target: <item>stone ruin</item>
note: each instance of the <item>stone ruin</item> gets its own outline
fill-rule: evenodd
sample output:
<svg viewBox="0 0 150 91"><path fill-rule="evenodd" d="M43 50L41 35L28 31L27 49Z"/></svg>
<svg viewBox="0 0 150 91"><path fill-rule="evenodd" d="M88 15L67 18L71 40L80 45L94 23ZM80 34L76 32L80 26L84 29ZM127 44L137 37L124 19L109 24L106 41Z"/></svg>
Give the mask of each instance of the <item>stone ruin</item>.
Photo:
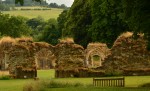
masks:
<svg viewBox="0 0 150 91"><path fill-rule="evenodd" d="M66 41L64 40L62 41L58 44L55 46L55 56L57 56L55 73L55 77L74 77L78 76L78 69L83 68L84 66L84 48L81 46L76 44L72 41Z"/></svg>
<svg viewBox="0 0 150 91"><path fill-rule="evenodd" d="M111 49L111 54L107 57L102 65L103 65L103 69L110 72L121 71L122 73L122 75L150 75L150 53L147 49L147 42L144 38L143 34L139 34L138 38L136 39L134 38L133 33L129 32L127 32L118 37L116 41L114 43L113 47Z"/></svg>
<svg viewBox="0 0 150 91"><path fill-rule="evenodd" d="M9 51L7 50L10 50L12 46L12 44L16 41L9 37L5 37L1 39L0 42L0 58L1 70L9 69L8 68L8 61L9 63L8 59L9 61L9 55L8 57Z"/></svg>
<svg viewBox="0 0 150 91"><path fill-rule="evenodd" d="M35 55L35 60L37 65L37 69L50 69L55 68L56 63L55 65L56 58L53 52L54 48L53 46L47 43L43 42L36 42L34 43L37 51Z"/></svg>
<svg viewBox="0 0 150 91"><path fill-rule="evenodd" d="M89 43L86 50L85 51L85 59L86 63L85 61L87 67L97 67L102 66L102 63L107 56L108 54L109 56L110 51L106 44L102 43Z"/></svg>
<svg viewBox="0 0 150 91"><path fill-rule="evenodd" d="M49 60L45 60L48 55L49 57L47 58L54 58L54 57L51 51L53 46L50 45L46 43L34 42L33 42L31 38L20 38L14 39L9 37L5 37L1 39L0 44L0 60L1 70L5 70L8 69L11 76L13 76L17 78L33 78L37 76L37 67L39 67L42 65L38 63L42 62L41 61L41 58L43 62L47 61L48 64L46 64L46 63L41 66L44 68L49 68L51 66L55 66L50 63L53 62ZM42 56L46 58L43 61ZM42 53L45 52L47 53ZM45 50L49 50L47 51ZM46 55L43 55L44 54Z"/></svg>
<svg viewBox="0 0 150 91"><path fill-rule="evenodd" d="M38 69L44 69L55 68L55 77L59 78L66 77L92 77L107 76L105 75L109 73L119 72L123 74L121 75L150 75L150 56L149 58L150 52L146 49L147 43L146 39L145 41L142 34L141 36L141 33L137 39L134 38L132 33L128 32L127 32L118 37L113 46L110 50L106 44L100 43L90 43L87 47L87 49L85 49L81 46L76 44L71 40L61 40L60 43L55 46L53 46L47 43L38 42L34 42L30 39L22 39L2 38L0 41L0 69L5 70L5 69L9 69L10 75L14 75L18 78L25 78L23 77L31 78L36 77L37 73L36 70Z"/></svg>
<svg viewBox="0 0 150 91"><path fill-rule="evenodd" d="M10 75L14 76L18 78L22 78L26 77L31 78L36 77L36 65L34 59L34 50L32 42L30 38L28 40L27 38L23 39L24 38L20 39L15 39L8 37L3 37L5 38L1 39L0 43L0 47L2 51L1 51L3 55L2 61L3 65L2 69L9 69L9 71Z"/></svg>

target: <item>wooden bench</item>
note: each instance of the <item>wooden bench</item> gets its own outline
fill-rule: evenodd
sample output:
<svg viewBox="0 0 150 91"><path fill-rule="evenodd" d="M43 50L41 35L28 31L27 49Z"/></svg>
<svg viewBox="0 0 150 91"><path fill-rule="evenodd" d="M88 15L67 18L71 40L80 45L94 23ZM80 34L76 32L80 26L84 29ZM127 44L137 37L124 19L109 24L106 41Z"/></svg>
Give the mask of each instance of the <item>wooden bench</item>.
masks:
<svg viewBox="0 0 150 91"><path fill-rule="evenodd" d="M125 85L125 78L123 77L119 77L115 78L93 78L93 85L97 87L124 87Z"/></svg>

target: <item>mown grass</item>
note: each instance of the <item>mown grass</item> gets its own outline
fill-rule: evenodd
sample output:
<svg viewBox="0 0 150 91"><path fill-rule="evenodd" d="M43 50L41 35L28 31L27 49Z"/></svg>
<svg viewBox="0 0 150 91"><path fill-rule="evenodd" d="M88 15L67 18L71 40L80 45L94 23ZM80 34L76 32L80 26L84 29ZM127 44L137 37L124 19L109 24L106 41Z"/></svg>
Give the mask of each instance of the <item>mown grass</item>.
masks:
<svg viewBox="0 0 150 91"><path fill-rule="evenodd" d="M54 70L38 70L38 73L39 81L44 81L48 81L53 80L57 82L57 81L63 83L67 82L68 83L79 83L87 85L88 86L82 87L84 86L78 87L73 87L61 88L63 87L59 88L44 88L45 90L43 91L150 91L149 89L150 89L150 88L138 88L136 88L142 84L146 83L150 83L150 76L129 76L125 77L125 88L104 88L92 87L92 78L54 78ZM35 85L38 81L34 81L33 79L11 79L9 80L0 80L0 91L22 91L24 86L27 84L35 83Z"/></svg>
<svg viewBox="0 0 150 91"><path fill-rule="evenodd" d="M35 18L39 16L43 17L46 21L47 20L51 18L55 18L56 19L63 10L64 9L59 9L53 8L50 10L21 10L7 11L3 11L4 14L9 14L15 16L21 16L31 19L31 18Z"/></svg>
<svg viewBox="0 0 150 91"><path fill-rule="evenodd" d="M11 79L9 80L0 80L0 91L23 91L23 89L24 85L29 83L36 82L32 79ZM49 79L54 77L54 70L40 70L39 69L38 74L39 79ZM1 74L0 74L1 77L3 75ZM3 73L2 71L1 73Z"/></svg>
<svg viewBox="0 0 150 91"><path fill-rule="evenodd" d="M32 80L27 79L29 80L17 79L18 80L14 79L10 79L12 80L0 80L0 91L22 91L23 90L23 86L28 82Z"/></svg>
<svg viewBox="0 0 150 91"><path fill-rule="evenodd" d="M149 88L107 88L109 87L105 88L97 88L89 87L87 88L81 87L77 88L54 88L44 90L46 91L150 91Z"/></svg>
<svg viewBox="0 0 150 91"><path fill-rule="evenodd" d="M38 70L38 73L37 74L39 79L50 79L54 78L55 70Z"/></svg>

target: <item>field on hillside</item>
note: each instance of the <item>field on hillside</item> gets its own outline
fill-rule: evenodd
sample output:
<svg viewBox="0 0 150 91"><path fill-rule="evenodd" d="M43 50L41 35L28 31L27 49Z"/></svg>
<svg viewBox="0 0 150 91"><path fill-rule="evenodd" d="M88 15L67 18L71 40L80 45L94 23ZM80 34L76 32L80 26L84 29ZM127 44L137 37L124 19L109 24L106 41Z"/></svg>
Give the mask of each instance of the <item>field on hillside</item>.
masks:
<svg viewBox="0 0 150 91"><path fill-rule="evenodd" d="M34 18L40 16L44 18L46 20L50 19L51 18L55 18L56 19L63 10L63 9L50 8L52 9L50 10L20 10L21 8L24 9L35 9L33 8L38 9L38 7L18 7L18 10L7 11L3 11L4 14L9 14L15 16L23 16L29 18L29 19ZM40 6L39 8L41 8Z"/></svg>
<svg viewBox="0 0 150 91"><path fill-rule="evenodd" d="M147 83L149 82L150 84L150 76L128 76L126 77L125 78L125 88L99 88L95 87L97 88L92 87L70 88L47 88L46 91L71 91L69 90L74 91L149 91L149 89L147 88L135 88L142 84ZM38 70L38 76L40 80L50 81L50 79L52 79L56 81L62 82L75 83L79 82L80 83L85 84L90 86L92 83L92 78L54 78L54 70ZM32 79L13 79L9 80L0 80L0 91L21 91L23 90L23 86L25 86L25 84L37 83L37 81L35 81Z"/></svg>

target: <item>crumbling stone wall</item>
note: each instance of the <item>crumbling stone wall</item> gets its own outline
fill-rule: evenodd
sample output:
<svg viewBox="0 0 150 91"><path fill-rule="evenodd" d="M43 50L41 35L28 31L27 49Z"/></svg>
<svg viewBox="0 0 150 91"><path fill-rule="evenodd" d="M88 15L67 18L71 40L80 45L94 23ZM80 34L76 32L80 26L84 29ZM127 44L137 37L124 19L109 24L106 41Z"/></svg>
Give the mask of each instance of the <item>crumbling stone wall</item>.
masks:
<svg viewBox="0 0 150 91"><path fill-rule="evenodd" d="M9 68L10 74L14 75L18 78L32 78L37 76L37 67L41 68L46 69L50 67L55 67L56 73L55 71L55 76L58 77L83 77L104 76L108 71L111 72L119 71L123 72L123 75L150 75L150 69L149 71L150 65L150 56L149 58L150 52L146 49L147 43L146 39L145 41L142 34L136 39L134 38L132 33L127 32L120 36L118 38L114 43L113 47L110 49L108 49L106 44L98 43L90 43L85 51L82 46L76 44L72 41L60 41L60 43L55 46L53 46L47 43L39 42L33 42L32 39L24 38L13 39L11 38L4 38L0 40L0 67L1 69L5 69ZM94 62L93 60L94 56L99 56L99 59L100 58L98 62ZM43 65L39 64L42 62Z"/></svg>
<svg viewBox="0 0 150 91"><path fill-rule="evenodd" d="M35 42L34 45L35 43L36 52L35 56L36 60L35 59L37 66L37 68L40 69L46 69L55 68L55 64L56 58L53 52L54 51L54 47L51 45L47 43L43 42Z"/></svg>
<svg viewBox="0 0 150 91"><path fill-rule="evenodd" d="M26 76L27 78L30 77L34 77L37 75L28 76L31 74L34 72L30 72L33 71L35 72L33 73L36 74L36 68L34 56L35 48L34 50L34 45L32 39L28 38L19 38L15 39L8 37L3 37L5 38L1 39L0 46L2 48L4 55L3 59L2 59L4 64L3 65L5 69L8 67L10 75L16 76L18 78ZM28 71L30 74L23 74L23 72L26 72L24 71ZM21 73L18 73L18 68L22 69L19 72Z"/></svg>
<svg viewBox="0 0 150 91"><path fill-rule="evenodd" d="M71 69L74 73L74 71L78 71L79 68L84 67L84 48L82 46L78 45L73 42L67 42L69 41L63 42L65 41L61 42L55 46L55 55L57 56L56 65L56 69L57 71L55 75L58 77L73 77L71 76L75 74L70 75L72 74L67 75L65 75L70 72L71 72ZM58 75L57 73L62 73ZM67 72L66 74L64 73L63 72ZM59 72L60 70L61 72Z"/></svg>
<svg viewBox="0 0 150 91"><path fill-rule="evenodd" d="M36 76L35 73L36 75L36 65L34 56L35 50L33 41L30 39L19 38L18 40L17 38L15 43L14 43L9 51L9 68L10 74L18 76L16 77L18 78L26 76L24 77L28 78L32 77L32 78ZM32 72L33 70L35 74L31 76L29 75L33 73ZM27 74L22 74L25 73L26 73L26 71L30 73Z"/></svg>
<svg viewBox="0 0 150 91"><path fill-rule="evenodd" d="M137 39L134 38L133 33L129 32L128 32L126 33L125 33L118 37L118 38L114 43L113 47L111 49L111 55L108 56L105 60L103 64L103 68L106 70L112 70L113 73L116 70L130 70L145 69L150 68L150 58L149 56L150 54L146 47L147 45L146 39L145 41L142 34L141 33Z"/></svg>
<svg viewBox="0 0 150 91"><path fill-rule="evenodd" d="M102 66L102 63L107 56L108 54L109 56L110 51L106 44L102 43L89 43L86 50L84 51L86 51L85 56L86 57L85 60L87 62L85 62L88 67L95 67L96 66L97 67ZM99 59L94 61L94 56L97 56L98 58Z"/></svg>
<svg viewBox="0 0 150 91"><path fill-rule="evenodd" d="M13 44L14 42L15 44L15 40L9 37L4 37L0 39L0 58L1 70L5 70L8 69L9 56L7 55L9 55L9 51L11 48Z"/></svg>

